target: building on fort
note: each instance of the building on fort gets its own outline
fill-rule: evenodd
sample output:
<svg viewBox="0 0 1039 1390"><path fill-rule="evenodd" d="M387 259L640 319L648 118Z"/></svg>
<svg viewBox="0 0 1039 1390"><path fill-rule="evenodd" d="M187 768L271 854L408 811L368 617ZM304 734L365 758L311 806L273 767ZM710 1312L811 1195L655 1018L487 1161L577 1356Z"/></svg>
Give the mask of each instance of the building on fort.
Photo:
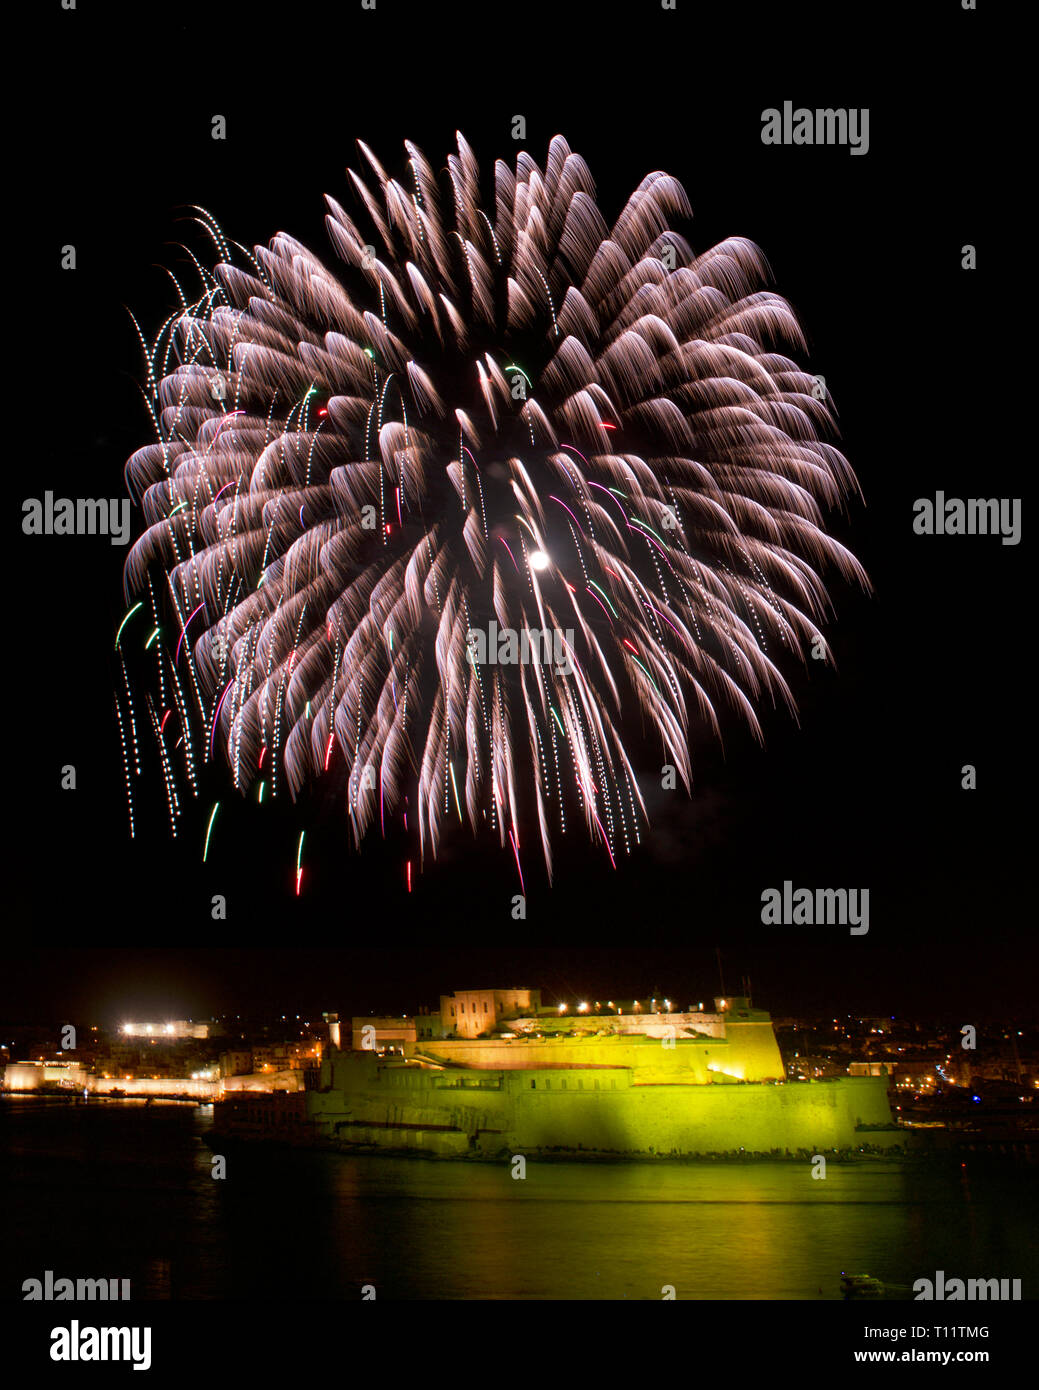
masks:
<svg viewBox="0 0 1039 1390"><path fill-rule="evenodd" d="M541 1012L541 991L525 989L463 991L440 998L440 1023L443 1037L476 1038L494 1033L501 1022L521 1018L536 1018Z"/></svg>

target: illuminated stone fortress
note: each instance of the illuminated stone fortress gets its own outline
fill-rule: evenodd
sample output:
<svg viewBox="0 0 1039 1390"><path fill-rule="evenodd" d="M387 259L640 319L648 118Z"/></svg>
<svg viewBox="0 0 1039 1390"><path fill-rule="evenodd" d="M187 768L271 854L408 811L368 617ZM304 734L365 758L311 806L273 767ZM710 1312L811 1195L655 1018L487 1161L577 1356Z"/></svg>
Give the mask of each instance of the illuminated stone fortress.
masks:
<svg viewBox="0 0 1039 1390"><path fill-rule="evenodd" d="M698 1085L729 1080L751 1082L782 1081L785 1071L768 1012L753 1009L747 997L716 998L713 1011L675 1012L671 1000L598 1001L579 1004L573 1012L566 1006L543 1009L538 991L469 991L441 998L440 1020L420 1015L415 1021L415 1044L404 1046L402 1055L424 1061L480 1069L633 1068L641 1085L660 1080Z"/></svg>
<svg viewBox="0 0 1039 1390"><path fill-rule="evenodd" d="M715 998L713 1010L676 1011L671 1000L589 1001L573 1006L543 1007L539 990L487 990L442 995L439 1012L408 1017L353 1020L354 1051L332 1053L323 1061L319 1088L307 1095L307 1115L320 1138L348 1148L421 1151L447 1156L492 1156L507 1152L644 1156L746 1153L784 1155L809 1149L845 1150L897 1141L897 1132L874 1133L892 1122L885 1077L849 1077L827 1082L788 1083L769 1015L744 996Z"/></svg>

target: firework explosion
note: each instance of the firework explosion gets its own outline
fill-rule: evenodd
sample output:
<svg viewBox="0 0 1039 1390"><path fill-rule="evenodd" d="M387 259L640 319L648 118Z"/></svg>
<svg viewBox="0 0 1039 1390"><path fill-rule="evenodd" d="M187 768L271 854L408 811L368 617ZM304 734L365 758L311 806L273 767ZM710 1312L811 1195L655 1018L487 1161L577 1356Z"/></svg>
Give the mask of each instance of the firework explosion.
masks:
<svg viewBox="0 0 1039 1390"><path fill-rule="evenodd" d="M647 175L610 229L597 206L588 166L557 136L543 172L527 154L496 166L493 203L482 204L475 156L461 136L442 189L422 152L408 142L407 185L392 179L363 144L367 177L351 172L361 225L330 197L327 226L343 266L336 276L287 234L248 254L199 212L220 260L194 304L185 299L145 355L156 441L130 458L126 478L148 522L124 569L128 601L152 612L148 639L158 669L146 699L175 834L182 784L197 792L199 763L220 755L239 791L293 795L324 776L340 776L355 838L413 812L421 858L435 854L452 816L493 830L520 862L520 828L536 819L549 875L553 837L577 819L614 860L637 841L646 812L621 731L622 715L652 730L661 755L691 787L688 733L697 720L717 733L732 711L761 738L755 705L794 702L777 661L804 657L828 608L823 568L867 584L859 563L824 531L823 509L839 506L857 484L845 458L825 440L831 415L812 378L779 350L806 347L789 305L764 287L764 257L748 240L729 239L698 256L675 229L691 212L682 186L663 172ZM530 643L528 660L490 664L474 657L474 638L497 629L558 634L566 661ZM134 699L120 651L119 723L129 790L139 765Z"/></svg>

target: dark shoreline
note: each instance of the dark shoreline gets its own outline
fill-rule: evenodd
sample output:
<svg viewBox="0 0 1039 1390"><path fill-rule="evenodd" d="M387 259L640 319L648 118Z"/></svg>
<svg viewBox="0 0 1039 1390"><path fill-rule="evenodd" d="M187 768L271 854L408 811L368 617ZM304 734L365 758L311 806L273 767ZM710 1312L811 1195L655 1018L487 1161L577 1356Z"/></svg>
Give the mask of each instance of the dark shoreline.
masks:
<svg viewBox="0 0 1039 1390"><path fill-rule="evenodd" d="M540 1163L630 1164L639 1163L716 1166L724 1165L743 1166L768 1163L801 1164L812 1161L818 1151L783 1152L656 1154L647 1151L615 1152L571 1149L515 1150L505 1147L494 1153L438 1154L415 1148L349 1144L339 1141L308 1137L252 1136L211 1129L202 1137L208 1148L216 1145L241 1147L260 1145L361 1157L382 1157L416 1159L428 1162L497 1165L521 1156ZM827 1162L847 1166L893 1159L899 1161L927 1156L911 1154L903 1148L894 1146L886 1150L822 1152Z"/></svg>

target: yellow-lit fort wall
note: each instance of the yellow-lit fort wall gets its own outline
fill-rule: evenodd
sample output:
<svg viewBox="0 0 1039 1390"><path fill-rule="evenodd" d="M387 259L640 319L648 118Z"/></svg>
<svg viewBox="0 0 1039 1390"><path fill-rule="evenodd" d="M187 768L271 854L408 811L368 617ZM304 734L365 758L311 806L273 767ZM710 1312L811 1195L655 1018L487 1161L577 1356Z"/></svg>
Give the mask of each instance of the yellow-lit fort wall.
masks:
<svg viewBox="0 0 1039 1390"><path fill-rule="evenodd" d="M607 1036L494 1039L444 1039L404 1045L404 1055L475 1070L620 1067L637 1069L641 1081L671 1081L705 1086L718 1074L749 1082L780 1080L784 1077L783 1064L770 1022L728 1023L725 1037L695 1038L615 1034Z"/></svg>
<svg viewBox="0 0 1039 1390"><path fill-rule="evenodd" d="M662 1059L670 1054L656 1042L661 1058L651 1068L595 1064L576 1068L433 1069L420 1063L386 1062L371 1054L336 1054L322 1065L322 1088L307 1094L307 1111L319 1137L344 1145L449 1155L548 1151L629 1155L688 1155L737 1152L763 1153L852 1148L895 1141L898 1131L858 1133L857 1126L891 1124L885 1077L856 1077L824 1082L739 1082L717 1072L703 1085L682 1076L681 1043L676 1045L671 1063Z"/></svg>

